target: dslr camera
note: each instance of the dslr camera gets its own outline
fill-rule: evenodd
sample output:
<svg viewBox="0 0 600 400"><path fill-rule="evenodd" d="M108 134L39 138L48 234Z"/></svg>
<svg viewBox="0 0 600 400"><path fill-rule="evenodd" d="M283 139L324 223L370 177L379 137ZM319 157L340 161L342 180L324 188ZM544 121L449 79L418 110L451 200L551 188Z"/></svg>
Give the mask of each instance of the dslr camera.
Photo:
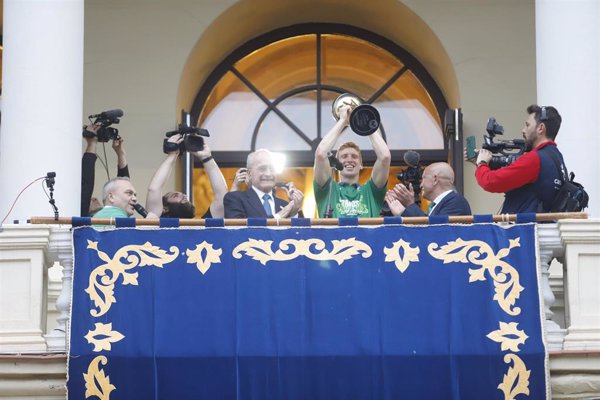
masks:
<svg viewBox="0 0 600 400"><path fill-rule="evenodd" d="M193 152L202 150L204 146L204 141L203 137L210 137L208 130L201 128L189 126L183 123L178 125L178 129L174 131L165 132L166 137L163 142L163 152L166 154L178 150L182 153L187 151L189 152ZM183 137L183 141L178 144L177 143L169 142L168 138L180 133Z"/></svg>
<svg viewBox="0 0 600 400"><path fill-rule="evenodd" d="M100 125L100 126L95 133L85 128L82 133L83 137L90 138L96 136L99 143L100 142L107 142L110 140L116 140L121 139L116 128L111 127L111 125L120 123L120 119L123 115L123 111L120 109L115 109L102 112L101 113L89 116L90 121L94 118L93 125Z"/></svg>
<svg viewBox="0 0 600 400"><path fill-rule="evenodd" d="M487 135L484 135L484 142L482 147L497 155L493 155L489 167L493 170L501 168L511 164L525 152L530 150L527 147L524 139L505 140L494 142L494 137L497 135L503 135L504 131L503 126L499 125L494 117L489 117L486 127Z"/></svg>

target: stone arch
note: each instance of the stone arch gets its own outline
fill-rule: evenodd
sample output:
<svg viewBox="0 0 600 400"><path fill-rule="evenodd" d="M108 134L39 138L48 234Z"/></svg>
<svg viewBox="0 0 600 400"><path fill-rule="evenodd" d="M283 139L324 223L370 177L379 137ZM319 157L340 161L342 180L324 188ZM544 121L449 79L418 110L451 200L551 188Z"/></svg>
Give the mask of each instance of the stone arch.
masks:
<svg viewBox="0 0 600 400"><path fill-rule="evenodd" d="M284 2L277 0L241 0L222 13L201 35L189 55L181 75L177 97L177 110L189 110L199 89L216 66L233 51L251 39L278 28L309 22L336 23L349 25L368 30L391 40L416 57L431 75L441 89L450 108L459 107L460 99L456 74L449 56L435 32L416 14L405 5L395 0L348 0L341 4L336 0L297 0L293 2Z"/></svg>

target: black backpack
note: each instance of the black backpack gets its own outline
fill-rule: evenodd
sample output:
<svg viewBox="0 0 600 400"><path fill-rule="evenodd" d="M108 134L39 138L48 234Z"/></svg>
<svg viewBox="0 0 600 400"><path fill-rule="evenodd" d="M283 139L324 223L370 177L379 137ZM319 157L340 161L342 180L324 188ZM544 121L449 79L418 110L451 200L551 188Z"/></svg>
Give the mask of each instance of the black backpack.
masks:
<svg viewBox="0 0 600 400"><path fill-rule="evenodd" d="M560 162L554 154L550 153L550 155L553 160L560 175L562 175L562 184L552 203L548 212L578 212L588 207L589 196L582 185L574 181L575 174L572 171L569 175L565 166L563 174L560 166Z"/></svg>

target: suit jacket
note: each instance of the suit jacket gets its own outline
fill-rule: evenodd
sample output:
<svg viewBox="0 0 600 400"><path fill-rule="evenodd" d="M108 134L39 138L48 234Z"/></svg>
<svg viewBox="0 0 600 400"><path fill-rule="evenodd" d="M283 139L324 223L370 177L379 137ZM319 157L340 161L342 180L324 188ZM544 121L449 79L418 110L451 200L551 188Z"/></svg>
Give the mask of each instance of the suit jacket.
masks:
<svg viewBox="0 0 600 400"><path fill-rule="evenodd" d="M250 187L247 191L236 191L227 193L224 198L224 218L267 218L267 214L263 206L262 200L258 196L256 192ZM277 197L274 197L276 212L289 203Z"/></svg>
<svg viewBox="0 0 600 400"><path fill-rule="evenodd" d="M431 214L432 216L439 215L449 216L458 215L471 215L471 210L468 202L460 193L452 192L447 195L436 205ZM418 206L419 205L413 203L403 212L402 216L408 217L415 216L427 216Z"/></svg>

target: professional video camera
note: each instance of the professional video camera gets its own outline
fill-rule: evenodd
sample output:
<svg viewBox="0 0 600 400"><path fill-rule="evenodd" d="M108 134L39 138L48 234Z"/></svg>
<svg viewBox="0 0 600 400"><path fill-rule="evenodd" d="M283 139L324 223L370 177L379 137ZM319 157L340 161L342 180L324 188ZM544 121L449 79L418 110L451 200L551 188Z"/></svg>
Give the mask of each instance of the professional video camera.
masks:
<svg viewBox="0 0 600 400"><path fill-rule="evenodd" d="M208 130L201 128L189 126L187 124L181 123L176 131L170 131L165 133L166 138L164 139L163 146L163 152L166 154L178 150L182 153L186 151L193 152L202 150L204 146L204 141L203 137L210 137ZM171 142L166 139L177 134L181 134L183 137L183 141L178 144Z"/></svg>
<svg viewBox="0 0 600 400"><path fill-rule="evenodd" d="M93 125L99 124L100 126L95 133L92 131L84 129L82 133L84 137L90 138L96 136L99 143L100 142L107 142L110 140L118 140L120 137L116 128L111 127L112 124L117 124L120 122L120 118L124 115L122 109L115 109L102 112L101 113L89 116L90 121L94 118Z"/></svg>
<svg viewBox="0 0 600 400"><path fill-rule="evenodd" d="M498 142L494 142L494 137L497 135L502 135L504 132L504 128L500 125L499 125L494 117L489 117L486 128L488 135L484 135L484 143L482 147L495 154L502 154L493 156L489 165L490 169L495 170L509 165L513 162L525 152L530 150L523 139L504 140ZM504 150L518 150L515 152L509 153Z"/></svg>
<svg viewBox="0 0 600 400"><path fill-rule="evenodd" d="M422 169L419 165L420 159L420 154L415 151L409 150L404 154L403 158L406 164L407 164L407 168L396 175L397 179L399 179L406 187L410 183L413 189L415 198L415 203L420 204L421 200L420 196L421 190L422 173Z"/></svg>

